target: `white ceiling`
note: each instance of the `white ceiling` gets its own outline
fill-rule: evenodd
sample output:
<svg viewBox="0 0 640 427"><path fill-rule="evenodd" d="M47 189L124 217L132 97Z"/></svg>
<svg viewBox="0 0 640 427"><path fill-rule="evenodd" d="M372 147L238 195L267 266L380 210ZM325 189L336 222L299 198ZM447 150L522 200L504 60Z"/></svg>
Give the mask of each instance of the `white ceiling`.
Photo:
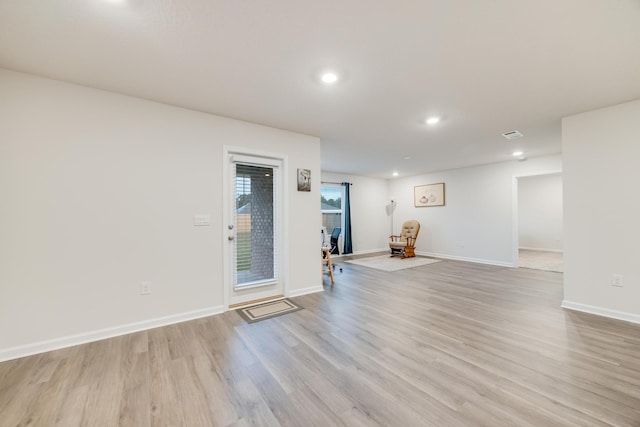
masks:
<svg viewBox="0 0 640 427"><path fill-rule="evenodd" d="M310 1L292 0L122 0L118 3L101 0L0 0L0 67L20 71L317 136L322 138L322 164L323 170L389 178L396 169L402 176L511 159L511 151L522 148L529 157L560 152L560 120L564 116L640 98L640 0L417 0L409 1L339 0ZM318 73L329 66L341 74L341 82L328 88L318 82ZM516 128L526 136L510 143L499 134ZM438 126L426 126L423 119L432 114L444 117Z"/></svg>

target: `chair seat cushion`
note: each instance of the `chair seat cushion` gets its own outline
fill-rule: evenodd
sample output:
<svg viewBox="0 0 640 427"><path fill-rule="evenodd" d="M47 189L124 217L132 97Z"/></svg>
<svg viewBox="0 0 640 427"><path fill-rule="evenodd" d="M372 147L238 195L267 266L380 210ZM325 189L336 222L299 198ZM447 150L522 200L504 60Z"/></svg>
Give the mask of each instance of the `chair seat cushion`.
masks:
<svg viewBox="0 0 640 427"><path fill-rule="evenodd" d="M390 242L389 245L392 248L404 248L407 246L407 242L405 241L401 241L397 242Z"/></svg>

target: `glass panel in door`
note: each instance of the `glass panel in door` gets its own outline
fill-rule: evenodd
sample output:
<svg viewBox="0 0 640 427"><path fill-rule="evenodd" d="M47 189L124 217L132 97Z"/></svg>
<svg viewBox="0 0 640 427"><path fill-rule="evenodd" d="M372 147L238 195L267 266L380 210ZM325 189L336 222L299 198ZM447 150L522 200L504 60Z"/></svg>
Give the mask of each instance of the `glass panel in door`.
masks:
<svg viewBox="0 0 640 427"><path fill-rule="evenodd" d="M275 216L275 176L278 172L277 168L267 165L236 163L234 188L235 202L235 243L234 247L235 269L235 289L239 288L277 282L276 236L277 232Z"/></svg>

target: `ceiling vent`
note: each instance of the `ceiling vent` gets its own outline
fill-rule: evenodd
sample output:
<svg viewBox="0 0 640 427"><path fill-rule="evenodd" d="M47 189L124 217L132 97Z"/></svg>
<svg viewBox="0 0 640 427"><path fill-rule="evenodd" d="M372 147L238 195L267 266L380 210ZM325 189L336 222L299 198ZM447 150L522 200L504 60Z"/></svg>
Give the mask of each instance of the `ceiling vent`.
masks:
<svg viewBox="0 0 640 427"><path fill-rule="evenodd" d="M502 134L502 136L509 140L516 139L523 137L523 134L520 132L516 130L511 131L507 132L506 132Z"/></svg>

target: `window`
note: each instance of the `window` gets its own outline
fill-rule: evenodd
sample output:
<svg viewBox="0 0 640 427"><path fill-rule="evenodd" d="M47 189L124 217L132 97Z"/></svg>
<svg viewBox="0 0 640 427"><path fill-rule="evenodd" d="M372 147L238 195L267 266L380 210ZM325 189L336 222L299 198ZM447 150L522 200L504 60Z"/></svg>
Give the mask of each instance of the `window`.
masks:
<svg viewBox="0 0 640 427"><path fill-rule="evenodd" d="M335 185L323 184L321 187L321 202L322 224L327 230L329 236L332 234L335 228L343 229L343 189L341 185ZM342 233L341 233L338 247L341 248L342 237Z"/></svg>
<svg viewBox="0 0 640 427"><path fill-rule="evenodd" d="M275 237L276 229L274 179L277 169L267 165L259 165L236 163L235 168L235 200L236 204L235 219L236 236L235 240L236 268L236 283L237 287L251 285L256 283L277 280Z"/></svg>

